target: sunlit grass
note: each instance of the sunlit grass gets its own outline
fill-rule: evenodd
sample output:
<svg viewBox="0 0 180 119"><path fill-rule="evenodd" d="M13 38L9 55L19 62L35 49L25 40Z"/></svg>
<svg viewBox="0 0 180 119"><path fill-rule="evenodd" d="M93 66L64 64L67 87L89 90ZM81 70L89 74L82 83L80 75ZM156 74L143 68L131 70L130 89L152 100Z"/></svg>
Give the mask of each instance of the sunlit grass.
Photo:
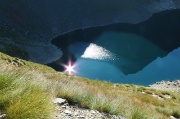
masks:
<svg viewBox="0 0 180 119"><path fill-rule="evenodd" d="M0 74L0 112L7 114L7 118L12 119L22 119L27 118L32 119L49 118L52 112L53 106L51 103L51 99L55 97L59 97L67 99L69 103L77 104L82 107L101 111L109 113L123 116L129 119L168 119L172 115L176 117L179 116L180 94L172 92L166 91L162 91L144 87L126 84L113 84L113 83L95 80L91 80L63 73L57 72L50 68L39 64L28 62L22 60L16 59L19 62L13 63L15 59L0 53L0 67L1 65ZM159 100L151 95L156 94L164 100ZM169 95L173 98L169 99L164 98L164 95ZM21 65L16 64L21 62Z"/></svg>
<svg viewBox="0 0 180 119"><path fill-rule="evenodd" d="M20 77L13 73L7 74L4 71L3 74L0 74L0 112L6 114L8 119L26 119L24 118L33 119L48 119L49 116L51 116L53 109L53 107L51 103L51 98L47 92L46 92L40 87L31 83L32 82L28 80L28 77Z"/></svg>

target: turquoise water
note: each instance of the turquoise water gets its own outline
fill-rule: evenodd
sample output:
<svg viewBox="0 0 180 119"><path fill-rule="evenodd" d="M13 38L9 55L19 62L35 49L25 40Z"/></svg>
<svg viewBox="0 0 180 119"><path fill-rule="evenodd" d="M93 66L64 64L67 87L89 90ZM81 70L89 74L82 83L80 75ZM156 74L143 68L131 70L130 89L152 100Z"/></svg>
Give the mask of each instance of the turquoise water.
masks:
<svg viewBox="0 0 180 119"><path fill-rule="evenodd" d="M93 50L86 48L84 53L86 57L79 57L76 62L76 75L88 78L108 81L119 83L126 83L142 85L149 85L158 81L165 80L175 80L180 78L180 48L178 48L168 54L160 48L155 45L144 38L135 34L128 33L124 32L119 33L117 32L109 31L105 32L93 42ZM75 45L70 47L72 47L76 49ZM70 48L72 51L73 52L73 48ZM103 53L97 53L99 52L105 52ZM103 54L104 56L100 56Z"/></svg>

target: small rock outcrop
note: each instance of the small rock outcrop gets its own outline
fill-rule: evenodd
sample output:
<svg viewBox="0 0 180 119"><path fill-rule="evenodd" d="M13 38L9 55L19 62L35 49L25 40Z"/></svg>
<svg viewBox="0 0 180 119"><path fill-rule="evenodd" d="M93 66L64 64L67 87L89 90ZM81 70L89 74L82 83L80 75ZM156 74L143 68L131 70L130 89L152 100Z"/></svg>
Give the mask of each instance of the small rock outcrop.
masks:
<svg viewBox="0 0 180 119"><path fill-rule="evenodd" d="M58 98L57 98L53 100L53 103L57 104L61 104L60 105L65 103L66 101L66 99Z"/></svg>
<svg viewBox="0 0 180 119"><path fill-rule="evenodd" d="M54 119L125 119L124 117L115 115L111 115L106 113L100 112L96 110L92 110L78 107L77 105L71 105L65 100L67 99L57 98L54 100L53 101L56 105L56 110L57 112L55 116L54 115Z"/></svg>
<svg viewBox="0 0 180 119"><path fill-rule="evenodd" d="M180 80L176 80L174 81L165 81L157 82L154 84L150 85L150 87L157 89L169 90L173 90L180 89ZM167 98L168 98L168 97L167 96Z"/></svg>
<svg viewBox="0 0 180 119"><path fill-rule="evenodd" d="M0 119L4 119L6 116L6 114L0 114Z"/></svg>

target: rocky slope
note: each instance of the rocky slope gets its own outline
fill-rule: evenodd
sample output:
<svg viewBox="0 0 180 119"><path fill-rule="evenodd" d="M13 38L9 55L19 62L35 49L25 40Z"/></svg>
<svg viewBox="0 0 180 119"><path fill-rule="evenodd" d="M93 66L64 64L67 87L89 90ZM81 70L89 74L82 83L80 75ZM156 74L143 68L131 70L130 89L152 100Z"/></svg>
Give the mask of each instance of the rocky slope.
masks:
<svg viewBox="0 0 180 119"><path fill-rule="evenodd" d="M180 80L176 80L174 81L165 81L157 82L154 84L150 85L150 87L161 90L165 90L176 91L180 90Z"/></svg>
<svg viewBox="0 0 180 119"><path fill-rule="evenodd" d="M56 104L56 109L57 113L54 117L54 119L126 119L121 116L113 115L112 115L105 113L94 110L91 110L78 107L78 105L71 105L64 99L60 98L56 98L56 99L52 101Z"/></svg>

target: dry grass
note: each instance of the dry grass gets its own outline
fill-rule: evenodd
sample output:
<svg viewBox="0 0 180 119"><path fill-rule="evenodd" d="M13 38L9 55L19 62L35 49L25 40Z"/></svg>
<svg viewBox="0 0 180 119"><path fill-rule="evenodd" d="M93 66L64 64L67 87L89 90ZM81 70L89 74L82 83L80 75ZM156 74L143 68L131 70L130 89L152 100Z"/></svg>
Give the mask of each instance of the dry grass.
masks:
<svg viewBox="0 0 180 119"><path fill-rule="evenodd" d="M27 75L21 77L13 73L2 72L4 73L2 74L1 72L0 77L0 112L7 114L7 118L10 119L35 119L48 119L53 111L53 107L51 103L51 99L49 94L42 89L39 85L34 85L27 76Z"/></svg>
<svg viewBox="0 0 180 119"><path fill-rule="evenodd" d="M3 81L10 87L14 87L11 85L12 79L18 84L15 88L10 88L5 90L0 89L0 92L10 92L8 94L4 93L4 97L8 97L8 95L19 95L20 96L15 96L13 100L18 103L9 103L12 102L7 100L10 98L4 98L0 103L0 110L8 115L7 118L12 118L14 114L17 113L20 119L27 116L32 114L32 118L41 118L41 116L36 113L33 114L33 112L40 112L43 110L45 116L48 117L52 111L50 111L53 107L50 102L50 98L57 97L65 98L71 103L75 103L82 107L93 109L109 113L123 116L129 119L168 119L170 115L179 116L180 94L166 91L166 92L153 89L147 88L141 86L129 85L113 84L113 83L95 80L91 80L75 76L70 76L66 74L54 71L54 70L46 66L21 60L20 62L12 63L14 59L10 57L0 53L0 66L2 67L0 70L0 74L4 74L6 71L6 75L0 77L4 77L8 80ZM153 93L163 98L159 100L152 96ZM172 98L167 100L164 96L164 94L169 94ZM31 108L27 107L26 106L28 102L35 102L30 104ZM14 78L6 78L11 75ZM0 87L3 87L2 83L0 83ZM39 98L43 96L43 101ZM31 114L27 113L31 111ZM19 91L20 93L15 94ZM10 109L5 109L8 107ZM19 113L16 112L22 111Z"/></svg>

